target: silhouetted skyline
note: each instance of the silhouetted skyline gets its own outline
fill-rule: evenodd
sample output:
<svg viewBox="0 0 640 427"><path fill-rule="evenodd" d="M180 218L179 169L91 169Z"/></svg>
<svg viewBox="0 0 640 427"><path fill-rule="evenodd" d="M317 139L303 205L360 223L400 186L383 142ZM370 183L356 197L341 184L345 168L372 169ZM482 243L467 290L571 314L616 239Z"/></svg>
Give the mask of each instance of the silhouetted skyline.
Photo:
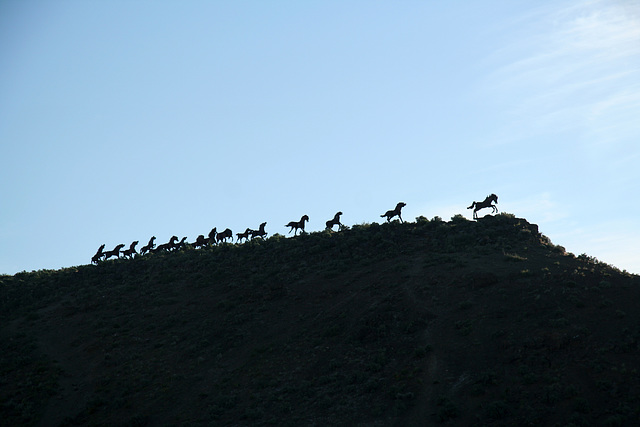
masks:
<svg viewBox="0 0 640 427"><path fill-rule="evenodd" d="M162 244L175 235L193 241L214 227L239 233L267 221L266 232L288 235L287 222L308 214L307 232L318 231L340 210L343 225L385 221L379 215L403 200L403 220L414 221L417 216L449 218L457 213L471 219L469 204L495 192L500 197L499 209L538 224L541 232L576 255L583 253L640 274L640 225L638 218L640 82L640 5L625 1L351 2L242 1L238 2L87 2L74 0L62 2L4 2L0 4L0 213L0 274L88 264L97 247L148 241L152 235Z"/></svg>

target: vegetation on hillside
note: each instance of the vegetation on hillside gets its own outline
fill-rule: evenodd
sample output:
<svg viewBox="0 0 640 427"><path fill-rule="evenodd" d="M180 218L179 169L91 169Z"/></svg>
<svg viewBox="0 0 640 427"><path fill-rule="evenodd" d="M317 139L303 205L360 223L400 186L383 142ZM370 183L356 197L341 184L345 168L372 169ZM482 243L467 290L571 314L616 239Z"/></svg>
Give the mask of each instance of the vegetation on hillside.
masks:
<svg viewBox="0 0 640 427"><path fill-rule="evenodd" d="M539 233L536 226L506 213L470 221L459 215L450 220L418 218L411 223L361 224L339 232L318 232L291 238L276 235L267 239L123 259L65 269L0 276L0 423L8 425L113 425L429 425L630 425L640 420L640 317L634 305L640 298L640 279L586 255L574 256Z"/></svg>

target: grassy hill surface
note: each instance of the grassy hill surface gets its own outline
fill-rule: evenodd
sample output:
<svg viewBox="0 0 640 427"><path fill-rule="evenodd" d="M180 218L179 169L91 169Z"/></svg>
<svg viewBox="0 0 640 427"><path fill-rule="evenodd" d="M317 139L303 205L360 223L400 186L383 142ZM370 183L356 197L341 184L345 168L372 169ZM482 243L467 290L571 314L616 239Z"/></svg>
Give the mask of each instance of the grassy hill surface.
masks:
<svg viewBox="0 0 640 427"><path fill-rule="evenodd" d="M0 276L0 424L5 425L266 425L317 426L336 425L397 426L422 425L637 425L640 420L640 278L588 257L569 254L538 232L537 226L508 214L471 221L456 216L449 222L417 218L417 222L361 225L338 233L314 233L286 239L280 236L233 245L152 255L66 269Z"/></svg>

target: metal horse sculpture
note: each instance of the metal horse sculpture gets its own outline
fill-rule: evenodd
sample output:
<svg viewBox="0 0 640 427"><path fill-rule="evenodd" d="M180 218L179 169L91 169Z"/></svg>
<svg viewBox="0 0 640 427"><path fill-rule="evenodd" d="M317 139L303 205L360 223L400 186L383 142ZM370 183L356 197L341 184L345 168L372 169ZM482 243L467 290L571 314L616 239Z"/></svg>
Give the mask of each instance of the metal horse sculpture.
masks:
<svg viewBox="0 0 640 427"><path fill-rule="evenodd" d="M256 238L254 237L259 237L263 239L266 237L267 233L265 230L265 225L266 227L267 222L262 222L264 223L261 223L258 230L253 230L249 229L249 235L251 239Z"/></svg>
<svg viewBox="0 0 640 427"><path fill-rule="evenodd" d="M114 257L119 258L121 249L126 245L124 244L119 244L111 251L104 252L104 259L106 260L113 256L116 256Z"/></svg>
<svg viewBox="0 0 640 427"><path fill-rule="evenodd" d="M133 254L138 254L138 253L135 248L135 246L140 242L136 241L133 241L135 242L132 242L129 248L130 249L128 249L121 251L121 255L126 258L128 258L127 257L131 259L133 258Z"/></svg>
<svg viewBox="0 0 640 427"><path fill-rule="evenodd" d="M326 221L326 229L328 230L332 230L335 225L338 225L340 231L341 230L345 227L344 226L340 221L340 217L343 213L341 211L337 212L332 220Z"/></svg>
<svg viewBox="0 0 640 427"><path fill-rule="evenodd" d="M237 238L237 242L242 242L243 238L245 240L248 240L250 235L253 230L249 229L251 228L246 228L246 230L242 233L236 233Z"/></svg>
<svg viewBox="0 0 640 427"><path fill-rule="evenodd" d="M208 239L203 236L205 235L198 235L195 242L192 244L193 248L204 247L208 244Z"/></svg>
<svg viewBox="0 0 640 427"><path fill-rule="evenodd" d="M233 234L231 229L227 228L222 232L217 233L216 238L216 243L221 242L225 243L227 238L233 239Z"/></svg>
<svg viewBox="0 0 640 427"><path fill-rule="evenodd" d="M91 258L91 262L97 264L105 255L104 251L105 244L102 244L99 248L95 255Z"/></svg>
<svg viewBox="0 0 640 427"><path fill-rule="evenodd" d="M302 233L305 233L305 221L309 221L309 217L307 215L303 215L300 220L301 221L292 221L290 222L285 226L290 227L289 233L294 230L294 236L298 234L297 233L298 229L302 229Z"/></svg>
<svg viewBox="0 0 640 427"><path fill-rule="evenodd" d="M386 217L387 222L391 222L390 221L393 217L398 216L400 220L400 222L404 222L401 216L401 209L407 205L403 202L399 202L396 206L394 210L390 210L385 213L379 216L382 217Z"/></svg>
<svg viewBox="0 0 640 427"><path fill-rule="evenodd" d="M477 213L480 209L487 208L492 208L492 213L499 212L496 206L491 203L493 202L498 203L498 196L493 193L486 197L484 201L480 202L474 202L466 209L473 209L473 218L476 219L478 218Z"/></svg>
<svg viewBox="0 0 640 427"><path fill-rule="evenodd" d="M156 245L155 244L156 237L154 236L152 237L151 237L147 245L143 246L140 250L140 255L144 255L144 254L149 252L154 249Z"/></svg>

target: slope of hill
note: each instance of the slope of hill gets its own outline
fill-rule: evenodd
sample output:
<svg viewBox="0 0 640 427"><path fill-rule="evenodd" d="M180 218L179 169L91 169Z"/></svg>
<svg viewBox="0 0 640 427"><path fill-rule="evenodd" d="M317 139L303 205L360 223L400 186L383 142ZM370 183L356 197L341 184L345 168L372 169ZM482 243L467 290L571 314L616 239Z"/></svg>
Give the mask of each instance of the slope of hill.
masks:
<svg viewBox="0 0 640 427"><path fill-rule="evenodd" d="M241 425L636 425L640 419L640 311L640 278L583 255L577 257L552 244L535 225L507 214L470 221L455 216L450 222L420 218L414 223L367 224L337 233L314 233L286 239L277 235L264 241L153 255L67 269L0 276L0 422L4 425Z"/></svg>

